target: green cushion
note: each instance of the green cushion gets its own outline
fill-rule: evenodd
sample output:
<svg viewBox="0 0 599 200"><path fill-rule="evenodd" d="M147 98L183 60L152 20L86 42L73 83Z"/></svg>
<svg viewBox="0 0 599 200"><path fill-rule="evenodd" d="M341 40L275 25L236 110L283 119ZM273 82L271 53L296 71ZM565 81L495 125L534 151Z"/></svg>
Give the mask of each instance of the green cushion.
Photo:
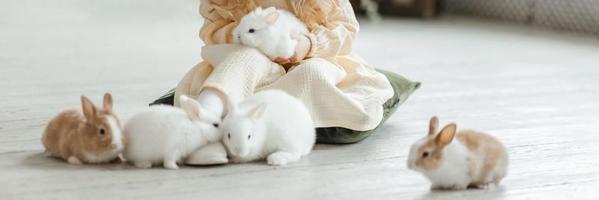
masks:
<svg viewBox="0 0 599 200"><path fill-rule="evenodd" d="M367 131L358 131L340 127L316 128L317 135L317 143L334 144L349 144L358 142L366 138L370 135L388 119L397 109L414 91L420 87L420 82L411 81L397 74L388 71L378 70L378 71L386 76L390 82L394 90L394 96L383 105L384 107L383 119L379 125L375 129ZM173 105L174 95L175 90L173 89L153 102L149 105L164 104Z"/></svg>
<svg viewBox="0 0 599 200"><path fill-rule="evenodd" d="M394 89L394 96L383 105L384 108L383 119L375 129L366 131L358 131L340 127L317 128L317 143L332 144L347 144L359 142L374 133L377 128L383 125L383 124L397 109L414 91L420 87L420 82L411 81L399 75L392 72L381 70L377 70L386 76Z"/></svg>

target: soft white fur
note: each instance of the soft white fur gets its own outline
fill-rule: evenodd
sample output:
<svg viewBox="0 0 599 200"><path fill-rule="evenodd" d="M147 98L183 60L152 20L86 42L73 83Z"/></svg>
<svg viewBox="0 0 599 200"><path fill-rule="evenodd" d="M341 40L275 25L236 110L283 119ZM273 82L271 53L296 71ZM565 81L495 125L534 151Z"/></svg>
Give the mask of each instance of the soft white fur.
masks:
<svg viewBox="0 0 599 200"><path fill-rule="evenodd" d="M228 163L227 153L221 141L217 141L206 145L201 147L192 153L185 159L184 163L188 165L210 165L223 164ZM223 99L220 97L218 92L210 88L205 88L200 94L198 98L198 102L204 107L209 110L217 116L223 116L225 109Z"/></svg>
<svg viewBox="0 0 599 200"><path fill-rule="evenodd" d="M163 163L165 168L174 169L178 169L177 162L179 162L190 153L205 144L220 140L221 136L213 124L220 122L220 118L211 114L201 107L196 101L185 96L181 96L180 100L183 109L170 106L152 106L148 110L135 115L126 123L124 133L128 140L128 143L124 150L123 154L126 159L134 163L137 167L144 168L150 168L152 164Z"/></svg>
<svg viewBox="0 0 599 200"><path fill-rule="evenodd" d="M308 33L308 30L305 24L298 19L295 15L287 11L270 7L266 9L262 9L260 7L241 18L240 23L233 31L233 37L234 43L241 44L259 49L261 51L272 60L279 58L290 58L295 52L297 41L291 37L294 34L302 35ZM268 19L269 14L273 14L274 12L276 14L274 23L269 24ZM250 33L248 29L255 29L255 33Z"/></svg>
<svg viewBox="0 0 599 200"><path fill-rule="evenodd" d="M219 96L216 91L213 90L209 88L205 88L200 94L197 99L200 104L205 108L209 110L214 114L218 116L222 116L224 111L224 105L223 101Z"/></svg>
<svg viewBox="0 0 599 200"><path fill-rule="evenodd" d="M120 127L118 126L117 121L113 116L107 116L106 118L109 125L110 129L112 132L111 144L115 146L115 151L121 152L122 151L124 147L123 140L123 134Z"/></svg>
<svg viewBox="0 0 599 200"><path fill-rule="evenodd" d="M221 141L210 143L198 149L189 155L185 160L185 164L190 165L210 165L225 164L229 162L227 157L227 153L225 148Z"/></svg>
<svg viewBox="0 0 599 200"><path fill-rule="evenodd" d="M420 168L414 163L419 156L418 148L424 144L427 140L427 138L423 138L412 145L408 160L408 168L421 172L424 176L430 180L432 184L431 189L466 189L472 181L472 178L469 174L470 170L467 162L468 158L472 157L471 153L459 140L453 140L450 144L446 145L443 151L443 159L441 160L439 168L429 171Z"/></svg>
<svg viewBox="0 0 599 200"><path fill-rule="evenodd" d="M269 165L282 165L299 160L301 156L309 154L311 151L315 142L315 129L309 112L302 102L282 91L276 90L270 90L257 93L243 101L237 106L230 104L231 112L226 117L223 122L223 142L233 162L247 162L266 158ZM248 135L252 136L249 140Z"/></svg>

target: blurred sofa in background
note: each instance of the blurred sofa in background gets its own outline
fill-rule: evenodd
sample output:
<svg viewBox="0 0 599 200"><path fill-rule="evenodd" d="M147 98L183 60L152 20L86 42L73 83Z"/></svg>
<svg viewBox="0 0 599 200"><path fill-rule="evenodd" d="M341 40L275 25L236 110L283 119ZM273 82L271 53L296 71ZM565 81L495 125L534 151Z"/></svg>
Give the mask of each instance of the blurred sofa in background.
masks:
<svg viewBox="0 0 599 200"><path fill-rule="evenodd" d="M427 18L436 16L440 12L441 0L350 0L354 8L357 13L365 14L370 9L375 9L370 6L375 4L377 12L383 15L408 16L415 17L422 17Z"/></svg>
<svg viewBox="0 0 599 200"><path fill-rule="evenodd" d="M590 34L599 36L599 0L351 0L355 8L358 13L365 13L369 4L373 3L377 5L376 11L384 16L405 16L429 18L442 14L463 15L490 18L503 20L538 26L548 27L559 30L565 30Z"/></svg>

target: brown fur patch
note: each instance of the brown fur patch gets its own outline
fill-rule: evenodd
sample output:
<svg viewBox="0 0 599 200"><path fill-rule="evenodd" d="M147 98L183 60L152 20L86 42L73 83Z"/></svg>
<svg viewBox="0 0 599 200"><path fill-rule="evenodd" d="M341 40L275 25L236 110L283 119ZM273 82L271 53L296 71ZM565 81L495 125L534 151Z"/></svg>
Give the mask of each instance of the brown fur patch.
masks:
<svg viewBox="0 0 599 200"><path fill-rule="evenodd" d="M418 167L429 171L432 170L437 169L440 165L441 161L444 157L443 152L443 148L437 148L437 144L436 144L435 140L433 140L429 139L426 143L419 147L418 152L418 157L415 163ZM429 156L425 158L421 157L424 152L428 152Z"/></svg>
<svg viewBox="0 0 599 200"><path fill-rule="evenodd" d="M107 117L111 116L112 112L108 111L101 111L96 115L94 124L87 124L82 128L81 133L82 133L81 138L82 149L86 152L93 153L103 153L107 152L112 151L113 147L111 145L113 134L113 129L112 131ZM115 116L115 122L118 128L120 128L119 121ZM104 129L104 135L100 134L100 129Z"/></svg>
<svg viewBox="0 0 599 200"><path fill-rule="evenodd" d="M478 161L479 163L470 164L471 170L476 177L473 177L473 185L483 185L494 181L495 178L503 178L501 177L496 177L493 173L497 167L498 163L506 154L504 147L497 139L490 135L470 130L459 131L456 137L463 144L473 153L474 161Z"/></svg>
<svg viewBox="0 0 599 200"><path fill-rule="evenodd" d="M442 148L452 142L454 137L456 133L456 125L452 123L445 126L436 137L435 140L438 146Z"/></svg>
<svg viewBox="0 0 599 200"><path fill-rule="evenodd" d="M439 122L438 117L434 116L429 120L429 131L427 135L427 141L423 145L419 147L418 152L418 157L415 162L415 165L420 168L424 169L428 171L436 169L439 167L444 157L443 151L445 146L451 142L454 136L455 132L455 124L450 124L446 126L438 133L437 132ZM429 156L425 157L422 156L424 152L428 152Z"/></svg>
<svg viewBox="0 0 599 200"><path fill-rule="evenodd" d="M48 151L57 156L61 157L65 159L73 155L73 150L78 144L72 141L78 138L77 130L81 121L84 120L83 116L79 110L75 109L71 109L60 113L57 117L50 122L45 131L43 139L44 145Z"/></svg>
<svg viewBox="0 0 599 200"><path fill-rule="evenodd" d="M431 117L431 118L429 122L429 129L428 136L432 136L436 134L437 132L439 122L438 117L435 116Z"/></svg>
<svg viewBox="0 0 599 200"><path fill-rule="evenodd" d="M85 116L81 109L72 109L66 110L60 113L53 119L49 122L45 130L42 138L42 142L47 151L53 155L67 160L69 157L74 156L83 161L87 162L85 153L97 154L101 154L112 151L113 148L111 144L112 136L112 131L108 122L108 116L114 117L118 128L123 128L118 118L114 115L110 109L98 109L97 107L89 102L87 98L82 98L82 104L90 103L81 107L94 112L86 112L90 116ZM112 100L110 100L108 108L112 108ZM100 134L100 129L104 129L104 135Z"/></svg>
<svg viewBox="0 0 599 200"><path fill-rule="evenodd" d="M476 168L477 163L476 162L473 158L469 157L466 161L468 166L468 169L476 169L477 167ZM468 174L470 177L474 177L476 175L474 170L469 170Z"/></svg>

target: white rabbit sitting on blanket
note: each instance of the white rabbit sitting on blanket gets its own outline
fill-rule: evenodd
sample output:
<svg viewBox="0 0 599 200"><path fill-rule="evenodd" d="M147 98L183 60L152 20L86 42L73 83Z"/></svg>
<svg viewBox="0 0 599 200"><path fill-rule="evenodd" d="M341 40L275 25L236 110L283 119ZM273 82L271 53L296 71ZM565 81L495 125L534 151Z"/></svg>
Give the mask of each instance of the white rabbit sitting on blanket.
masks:
<svg viewBox="0 0 599 200"><path fill-rule="evenodd" d="M239 24L233 31L233 37L234 43L256 48L261 51L272 60L279 58L284 58L284 59L292 57L295 51L298 41L292 37L295 35L307 34L308 30L305 24L301 21L293 14L288 11L271 7L264 9L259 7L242 18L241 19Z"/></svg>

